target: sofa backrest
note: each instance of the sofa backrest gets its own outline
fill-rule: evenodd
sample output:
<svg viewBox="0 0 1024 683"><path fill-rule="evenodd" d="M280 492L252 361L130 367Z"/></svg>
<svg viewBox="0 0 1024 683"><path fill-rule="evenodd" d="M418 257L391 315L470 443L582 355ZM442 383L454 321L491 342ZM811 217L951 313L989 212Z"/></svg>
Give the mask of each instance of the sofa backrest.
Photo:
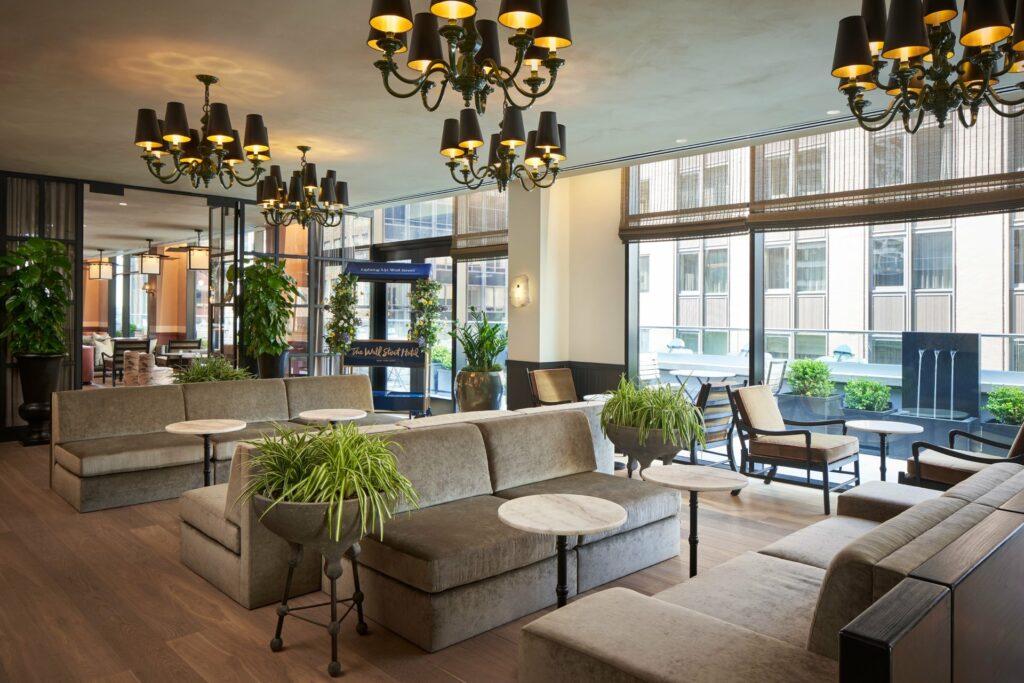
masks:
<svg viewBox="0 0 1024 683"><path fill-rule="evenodd" d="M272 421L288 421L289 415L287 395L283 379L263 379L256 380L198 383L182 385L187 419L235 419L250 423Z"/></svg>
<svg viewBox="0 0 1024 683"><path fill-rule="evenodd" d="M163 432L166 425L185 420L186 416L182 387L177 385L130 387L101 390L78 390L57 392L53 395L52 408L52 443L61 443L106 437L159 432Z"/></svg>
<svg viewBox="0 0 1024 683"><path fill-rule="evenodd" d="M500 418L477 423L486 447L492 487L496 492L536 482L596 470L596 463L593 442L587 417L581 411L556 411L548 413Z"/></svg>
<svg viewBox="0 0 1024 683"><path fill-rule="evenodd" d="M748 387L737 389L733 391L740 414L744 421L752 427L770 431L780 431L787 428L784 422L775 397L768 385L753 385Z"/></svg>
<svg viewBox="0 0 1024 683"><path fill-rule="evenodd" d="M470 497L493 493L489 474L487 455L480 431L473 424L453 424L414 430L402 430L380 436L393 442L392 449L402 474L409 478L418 496L418 507L424 508ZM410 506L403 503L398 510L407 510Z"/></svg>
<svg viewBox="0 0 1024 683"><path fill-rule="evenodd" d="M287 396L289 418L295 419L303 412L312 410L349 408L362 410L370 413L374 411L372 389L369 376L361 374L289 378L284 380Z"/></svg>
<svg viewBox="0 0 1024 683"><path fill-rule="evenodd" d="M517 410L516 414L528 415L546 414L571 410L580 411L587 417L590 428L592 442L594 447L597 470L609 474L614 474L614 459L615 449L614 445L603 432L601 425L601 415L606 401L589 401L528 408Z"/></svg>

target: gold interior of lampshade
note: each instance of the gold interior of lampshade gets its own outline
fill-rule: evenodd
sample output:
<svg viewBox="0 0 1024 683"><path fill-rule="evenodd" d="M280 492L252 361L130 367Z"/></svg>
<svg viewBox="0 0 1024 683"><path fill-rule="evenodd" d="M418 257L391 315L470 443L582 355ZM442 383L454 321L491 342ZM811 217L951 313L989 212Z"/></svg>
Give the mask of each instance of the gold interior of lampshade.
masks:
<svg viewBox="0 0 1024 683"><path fill-rule="evenodd" d="M832 71L832 75L838 78L844 78L849 79L864 75L872 72L874 69L873 65L867 64L856 64L854 65L849 65L838 68Z"/></svg>
<svg viewBox="0 0 1024 683"><path fill-rule="evenodd" d="M446 157L453 159L463 156L466 152L466 150L462 148L458 147L452 148L446 148L441 150L441 154Z"/></svg>
<svg viewBox="0 0 1024 683"><path fill-rule="evenodd" d="M471 17L476 13L475 8L469 3L459 0L445 0L432 3L430 10L436 15L445 19L463 19Z"/></svg>
<svg viewBox="0 0 1024 683"><path fill-rule="evenodd" d="M370 25L374 28L385 33L403 33L411 30L413 23L408 19L398 15L381 15L371 18Z"/></svg>
<svg viewBox="0 0 1024 683"><path fill-rule="evenodd" d="M925 24L933 26L948 22L955 18L958 12L954 9L946 9L944 10L939 10L924 16L924 20Z"/></svg>
<svg viewBox="0 0 1024 683"><path fill-rule="evenodd" d="M499 15L498 20L500 23L515 30L524 29L528 30L537 27L542 23L542 18L538 15L531 12L523 11L512 11Z"/></svg>
<svg viewBox="0 0 1024 683"><path fill-rule="evenodd" d="M571 46L571 41L562 37L554 36L544 36L535 38L534 45L551 50L555 50Z"/></svg>
<svg viewBox="0 0 1024 683"><path fill-rule="evenodd" d="M884 51L882 55L886 59L892 59L900 61L906 61L924 55L930 51L929 46L906 46Z"/></svg>
<svg viewBox="0 0 1024 683"><path fill-rule="evenodd" d="M1012 33L1012 29L1008 26L993 26L989 27L984 27L968 33L961 37L961 44L970 47L983 47L992 45L1006 38Z"/></svg>

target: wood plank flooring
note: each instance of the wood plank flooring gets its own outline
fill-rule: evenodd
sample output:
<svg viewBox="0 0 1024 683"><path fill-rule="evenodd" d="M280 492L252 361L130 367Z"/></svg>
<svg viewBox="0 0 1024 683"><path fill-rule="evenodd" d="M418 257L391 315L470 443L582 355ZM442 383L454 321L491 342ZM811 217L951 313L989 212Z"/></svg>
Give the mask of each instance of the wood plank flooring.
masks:
<svg viewBox="0 0 1024 683"><path fill-rule="evenodd" d="M272 653L268 646L275 623L274 606L248 612L179 563L178 501L167 501L81 515L47 488L47 447L24 448L15 443L0 443L0 681L83 681L113 683L160 681L327 681L328 641L323 630L293 619L286 624L284 652ZM520 628L539 616L539 612L434 654L428 654L371 621L369 637L356 636L353 621L342 624L341 659L347 681L405 681L416 683L462 681L515 682ZM700 568L701 572L748 550L755 550L822 517L820 491L776 483L768 487L755 480L740 496L702 494ZM686 520L681 526L684 555L612 583L651 595L686 579ZM304 597L305 604L323 599L322 594Z"/></svg>

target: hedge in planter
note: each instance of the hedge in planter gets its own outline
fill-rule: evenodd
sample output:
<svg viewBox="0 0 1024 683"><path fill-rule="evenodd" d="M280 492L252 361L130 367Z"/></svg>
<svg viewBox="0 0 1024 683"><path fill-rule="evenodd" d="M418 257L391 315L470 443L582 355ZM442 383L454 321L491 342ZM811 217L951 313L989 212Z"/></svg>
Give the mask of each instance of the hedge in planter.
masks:
<svg viewBox="0 0 1024 683"><path fill-rule="evenodd" d="M1011 425L1020 425L1024 420L1024 390L1017 387L1004 386L993 389L988 395L988 399L985 408L999 423Z"/></svg>
<svg viewBox="0 0 1024 683"><path fill-rule="evenodd" d="M822 361L811 359L799 359L790 363L786 378L791 391L778 395L779 409L786 418L801 421L813 421L838 417L842 408L841 397L836 393L828 365Z"/></svg>
<svg viewBox="0 0 1024 683"><path fill-rule="evenodd" d="M874 380L861 379L849 381L845 386L844 406L849 409L870 412L882 412L891 409L891 390L889 386Z"/></svg>

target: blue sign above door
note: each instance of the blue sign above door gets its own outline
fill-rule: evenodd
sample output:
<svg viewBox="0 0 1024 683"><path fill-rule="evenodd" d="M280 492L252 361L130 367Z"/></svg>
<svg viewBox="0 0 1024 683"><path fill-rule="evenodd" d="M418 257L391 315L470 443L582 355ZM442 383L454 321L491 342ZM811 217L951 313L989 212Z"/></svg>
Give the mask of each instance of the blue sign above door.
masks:
<svg viewBox="0 0 1024 683"><path fill-rule="evenodd" d="M406 367L411 368L424 367L426 360L425 351L416 341L380 340L357 340L345 356L344 361L347 366L368 367L378 366L385 367Z"/></svg>
<svg viewBox="0 0 1024 683"><path fill-rule="evenodd" d="M345 273L356 275L360 281L371 282L410 282L423 279L430 279L432 272L432 264L350 261L345 264Z"/></svg>

